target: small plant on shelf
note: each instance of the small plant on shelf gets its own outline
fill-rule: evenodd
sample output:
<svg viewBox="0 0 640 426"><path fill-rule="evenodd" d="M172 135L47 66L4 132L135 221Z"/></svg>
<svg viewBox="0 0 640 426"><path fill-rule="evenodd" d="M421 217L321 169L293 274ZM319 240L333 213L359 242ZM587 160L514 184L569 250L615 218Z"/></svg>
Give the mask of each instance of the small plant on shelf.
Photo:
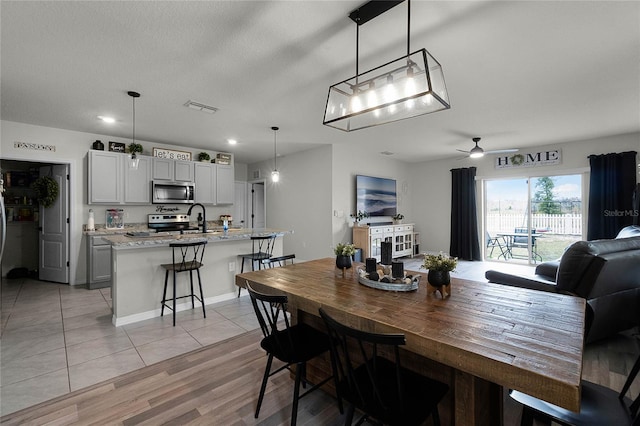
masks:
<svg viewBox="0 0 640 426"><path fill-rule="evenodd" d="M367 211L362 211L358 210L358 212L354 214L351 214L350 217L354 219L356 223L357 223L363 220L364 219L369 217L369 213L365 212Z"/></svg>
<svg viewBox="0 0 640 426"><path fill-rule="evenodd" d="M443 271L450 272L455 270L458 261L458 257L452 257L442 252L438 254L425 254L423 264L419 267L433 271Z"/></svg>
<svg viewBox="0 0 640 426"><path fill-rule="evenodd" d="M130 153L132 154L137 153L141 153L143 152L143 148L141 144L133 142L128 145L129 154Z"/></svg>
<svg viewBox="0 0 640 426"><path fill-rule="evenodd" d="M397 215L392 216L392 219L397 222L398 222L404 219L404 215L399 213L395 214Z"/></svg>
<svg viewBox="0 0 640 426"><path fill-rule="evenodd" d="M209 161L210 159L210 155L206 152L200 152L198 155L198 160L201 161Z"/></svg>
<svg viewBox="0 0 640 426"><path fill-rule="evenodd" d="M354 244L346 243L338 243L334 249L334 251L335 255L340 256L347 256L352 257L355 253L355 248Z"/></svg>

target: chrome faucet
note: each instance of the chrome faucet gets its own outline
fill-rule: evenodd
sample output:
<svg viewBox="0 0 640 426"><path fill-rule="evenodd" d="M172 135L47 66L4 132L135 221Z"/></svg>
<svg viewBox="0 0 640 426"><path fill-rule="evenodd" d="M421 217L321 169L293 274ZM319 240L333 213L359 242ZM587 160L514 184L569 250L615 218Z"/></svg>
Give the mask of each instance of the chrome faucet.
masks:
<svg viewBox="0 0 640 426"><path fill-rule="evenodd" d="M202 219L203 217L202 226L202 233L206 233L207 231L206 210L204 206L202 204L198 203L194 203L188 210L186 214L190 216L193 208L196 206L200 206L202 209Z"/></svg>

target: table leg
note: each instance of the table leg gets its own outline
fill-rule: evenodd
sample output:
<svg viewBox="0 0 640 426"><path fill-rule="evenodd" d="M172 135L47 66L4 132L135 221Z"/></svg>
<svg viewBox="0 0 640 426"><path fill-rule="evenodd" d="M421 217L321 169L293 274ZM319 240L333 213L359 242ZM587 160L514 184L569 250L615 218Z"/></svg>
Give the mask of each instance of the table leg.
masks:
<svg viewBox="0 0 640 426"><path fill-rule="evenodd" d="M501 387L497 385L459 370L455 370L455 425L475 425L498 426L504 424L503 414L502 393Z"/></svg>

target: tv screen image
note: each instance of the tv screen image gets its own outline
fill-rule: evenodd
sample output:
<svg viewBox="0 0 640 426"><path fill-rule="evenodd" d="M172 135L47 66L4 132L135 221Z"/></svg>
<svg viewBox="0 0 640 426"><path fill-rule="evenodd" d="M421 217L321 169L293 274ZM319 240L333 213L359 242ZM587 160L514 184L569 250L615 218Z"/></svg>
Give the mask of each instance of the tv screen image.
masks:
<svg viewBox="0 0 640 426"><path fill-rule="evenodd" d="M356 211L365 211L371 216L394 216L397 212L397 205L396 182L394 179L357 175L356 178Z"/></svg>

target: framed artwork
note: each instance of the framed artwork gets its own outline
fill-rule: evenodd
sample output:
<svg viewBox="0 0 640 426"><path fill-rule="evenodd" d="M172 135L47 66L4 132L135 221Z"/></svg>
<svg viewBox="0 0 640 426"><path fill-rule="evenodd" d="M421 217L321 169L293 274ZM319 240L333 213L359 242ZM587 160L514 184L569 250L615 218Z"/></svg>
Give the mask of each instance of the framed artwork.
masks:
<svg viewBox="0 0 640 426"><path fill-rule="evenodd" d="M109 151L117 152L121 152L124 153L125 151L125 143L124 143L109 141Z"/></svg>
<svg viewBox="0 0 640 426"><path fill-rule="evenodd" d="M155 157L176 160L184 160L191 161L192 157L191 152L182 151L162 148L156 148L154 147L151 154Z"/></svg>

